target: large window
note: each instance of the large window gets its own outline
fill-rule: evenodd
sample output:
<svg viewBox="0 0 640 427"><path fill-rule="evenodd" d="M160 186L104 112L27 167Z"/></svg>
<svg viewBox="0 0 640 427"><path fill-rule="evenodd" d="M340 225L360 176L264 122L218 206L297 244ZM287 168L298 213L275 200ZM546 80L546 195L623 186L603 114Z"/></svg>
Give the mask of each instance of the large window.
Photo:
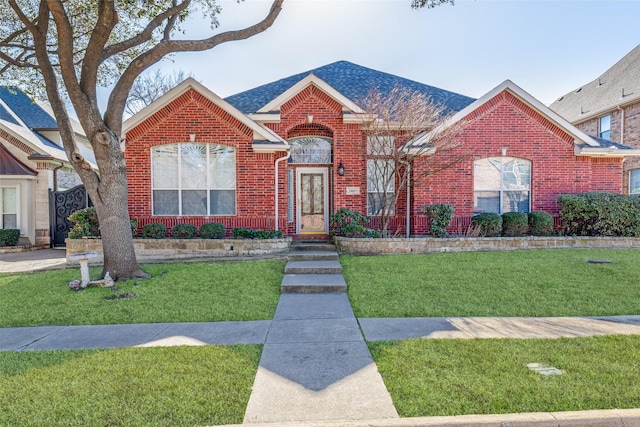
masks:
<svg viewBox="0 0 640 427"><path fill-rule="evenodd" d="M635 194L640 195L640 169L630 170L630 179L629 194Z"/></svg>
<svg viewBox="0 0 640 427"><path fill-rule="evenodd" d="M531 161L510 157L495 157L478 160L474 162L474 213L491 212L501 214L507 212L530 212L531 166Z"/></svg>
<svg viewBox="0 0 640 427"><path fill-rule="evenodd" d="M293 164L328 164L332 163L332 140L328 138L317 137L302 137L289 140L291 156L289 162Z"/></svg>
<svg viewBox="0 0 640 427"><path fill-rule="evenodd" d="M18 229L18 218L17 211L18 207L17 192L17 187L0 187L0 229Z"/></svg>
<svg viewBox="0 0 640 427"><path fill-rule="evenodd" d="M394 172L393 168L394 162L390 159L367 159L368 197L368 215L377 216L383 214L383 209L393 214L394 204L393 206L394 190Z"/></svg>
<svg viewBox="0 0 640 427"><path fill-rule="evenodd" d="M605 115L607 116L600 117L599 122L599 134L598 132L599 137L608 140L612 139L611 138L611 115Z"/></svg>
<svg viewBox="0 0 640 427"><path fill-rule="evenodd" d="M182 215L186 216L205 215L235 215L236 166L235 149L227 146L210 144L190 143L181 143L152 147L153 215Z"/></svg>

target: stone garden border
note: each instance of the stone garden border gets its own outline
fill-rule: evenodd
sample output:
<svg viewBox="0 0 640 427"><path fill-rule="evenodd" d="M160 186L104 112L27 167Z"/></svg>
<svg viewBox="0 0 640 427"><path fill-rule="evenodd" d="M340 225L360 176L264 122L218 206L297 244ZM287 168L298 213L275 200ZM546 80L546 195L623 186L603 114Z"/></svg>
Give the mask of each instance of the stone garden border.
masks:
<svg viewBox="0 0 640 427"><path fill-rule="evenodd" d="M166 259L222 258L229 257L287 255L292 238L255 240L241 239L134 239L134 244L137 260L142 262L151 260ZM92 259L92 263L103 263L103 254L102 241L98 239L66 239L66 259L68 264L75 264L79 262L73 259L76 254L96 252L96 257Z"/></svg>
<svg viewBox="0 0 640 427"><path fill-rule="evenodd" d="M425 237L380 239L335 237L334 241L339 252L344 254L363 255L391 254L427 253L481 251L493 251L539 249L570 248L605 248L609 249L640 248L640 237L597 237L579 236L575 237L555 236L541 237L525 236L523 237L457 237L443 238Z"/></svg>

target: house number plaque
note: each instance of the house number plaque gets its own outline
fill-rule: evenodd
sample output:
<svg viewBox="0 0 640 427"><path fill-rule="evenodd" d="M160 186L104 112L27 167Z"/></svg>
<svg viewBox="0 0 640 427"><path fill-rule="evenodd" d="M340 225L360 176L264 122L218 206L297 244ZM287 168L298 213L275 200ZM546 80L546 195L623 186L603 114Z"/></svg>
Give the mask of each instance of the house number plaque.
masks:
<svg viewBox="0 0 640 427"><path fill-rule="evenodd" d="M346 187L346 195L360 195L360 187Z"/></svg>

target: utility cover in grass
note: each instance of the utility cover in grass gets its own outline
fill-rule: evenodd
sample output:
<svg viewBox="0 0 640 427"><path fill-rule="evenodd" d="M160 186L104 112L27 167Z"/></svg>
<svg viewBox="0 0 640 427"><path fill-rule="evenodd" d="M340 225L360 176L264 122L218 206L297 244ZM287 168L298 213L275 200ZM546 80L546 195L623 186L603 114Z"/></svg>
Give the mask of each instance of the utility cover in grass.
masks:
<svg viewBox="0 0 640 427"><path fill-rule="evenodd" d="M539 373L542 375L561 375L565 372L554 367L547 366L537 363L530 363L526 366L531 370Z"/></svg>

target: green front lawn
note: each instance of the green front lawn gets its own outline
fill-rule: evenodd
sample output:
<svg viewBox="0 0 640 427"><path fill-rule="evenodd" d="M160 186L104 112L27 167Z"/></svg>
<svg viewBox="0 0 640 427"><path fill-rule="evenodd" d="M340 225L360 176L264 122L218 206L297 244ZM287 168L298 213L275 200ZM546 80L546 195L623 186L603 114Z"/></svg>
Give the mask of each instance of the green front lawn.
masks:
<svg viewBox="0 0 640 427"><path fill-rule="evenodd" d="M341 256L343 273L349 287L349 296L356 317L529 316L580 316L640 314L640 249L616 250L560 249L499 252L444 253L419 255ZM612 260L611 264L588 264L586 260Z"/></svg>
<svg viewBox="0 0 640 427"><path fill-rule="evenodd" d="M544 340L537 339L409 340L399 342L368 343L375 361L399 414L403 417L472 414L569 411L593 409L640 408L640 336L610 336L603 337ZM565 374L558 376L544 376L526 368L529 363L539 363L563 370Z"/></svg>
<svg viewBox="0 0 640 427"><path fill-rule="evenodd" d="M134 348L107 350L16 352L0 352L0 426L42 426L49 425L90 426L183 426L233 424L242 422L259 362L261 346Z"/></svg>
<svg viewBox="0 0 640 427"><path fill-rule="evenodd" d="M76 292L69 290L68 283L81 277L78 268L29 274L0 275L0 327L22 326L178 322L236 321L272 319L279 297L285 262L281 260L254 260L256 261L160 264L144 265L145 269L154 276L150 279L118 282L116 291L106 288L89 288ZM106 300L108 296L132 292L138 297L126 299ZM92 278L100 273L100 269L91 269Z"/></svg>

